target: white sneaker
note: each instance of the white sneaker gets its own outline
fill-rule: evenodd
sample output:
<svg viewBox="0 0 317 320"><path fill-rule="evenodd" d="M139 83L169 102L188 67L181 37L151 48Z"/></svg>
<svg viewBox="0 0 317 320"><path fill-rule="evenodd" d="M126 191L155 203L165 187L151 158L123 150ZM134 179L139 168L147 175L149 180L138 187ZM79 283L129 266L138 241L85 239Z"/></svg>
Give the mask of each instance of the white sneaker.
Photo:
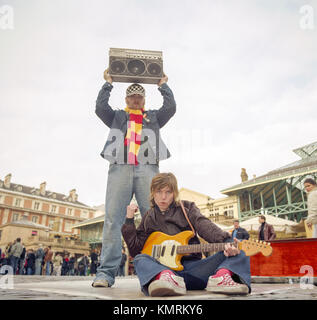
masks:
<svg viewBox="0 0 317 320"><path fill-rule="evenodd" d="M92 284L93 287L110 287L110 286L107 280L103 279L99 279L95 280Z"/></svg>
<svg viewBox="0 0 317 320"><path fill-rule="evenodd" d="M159 275L158 279L151 282L151 283L148 288L149 294L149 295L153 297L170 296L174 296L185 295L186 293L186 286L183 278L170 273L165 271L162 271Z"/></svg>
<svg viewBox="0 0 317 320"><path fill-rule="evenodd" d="M225 275L218 277L209 277L207 285L205 289L206 290L210 292L216 293L229 294L234 294L247 295L249 291L249 289L246 284L242 284L235 282L229 274L225 274Z"/></svg>

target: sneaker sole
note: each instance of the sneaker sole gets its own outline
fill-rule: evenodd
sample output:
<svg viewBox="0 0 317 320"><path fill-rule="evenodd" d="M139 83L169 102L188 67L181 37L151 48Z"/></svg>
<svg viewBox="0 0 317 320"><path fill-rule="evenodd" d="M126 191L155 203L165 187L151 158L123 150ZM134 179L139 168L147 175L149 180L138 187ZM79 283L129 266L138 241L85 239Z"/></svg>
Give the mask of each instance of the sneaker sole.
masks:
<svg viewBox="0 0 317 320"><path fill-rule="evenodd" d="M236 288L230 287L218 287L206 288L206 291L213 293L231 294L236 295L247 295L249 291L248 287L246 286L244 287L240 287Z"/></svg>
<svg viewBox="0 0 317 320"><path fill-rule="evenodd" d="M165 286L163 287L161 282L155 281L151 283L149 287L149 292L150 296L154 297L171 296L178 296L185 295L186 293L186 289L178 289L178 290L172 287L167 286L165 282L164 284Z"/></svg>
<svg viewBox="0 0 317 320"><path fill-rule="evenodd" d="M108 288L109 286L109 284L107 283L93 282L92 285L92 287L103 287Z"/></svg>

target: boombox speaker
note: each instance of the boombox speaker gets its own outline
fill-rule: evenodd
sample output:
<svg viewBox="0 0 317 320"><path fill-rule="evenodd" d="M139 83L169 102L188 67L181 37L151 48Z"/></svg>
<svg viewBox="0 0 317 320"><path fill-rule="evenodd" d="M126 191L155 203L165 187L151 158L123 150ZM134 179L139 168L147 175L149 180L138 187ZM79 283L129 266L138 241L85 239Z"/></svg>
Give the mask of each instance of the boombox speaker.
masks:
<svg viewBox="0 0 317 320"><path fill-rule="evenodd" d="M163 77L163 65L162 52L158 51L140 50L128 49L110 48L109 53L109 72L114 82L128 82L137 83L158 84L160 79Z"/></svg>

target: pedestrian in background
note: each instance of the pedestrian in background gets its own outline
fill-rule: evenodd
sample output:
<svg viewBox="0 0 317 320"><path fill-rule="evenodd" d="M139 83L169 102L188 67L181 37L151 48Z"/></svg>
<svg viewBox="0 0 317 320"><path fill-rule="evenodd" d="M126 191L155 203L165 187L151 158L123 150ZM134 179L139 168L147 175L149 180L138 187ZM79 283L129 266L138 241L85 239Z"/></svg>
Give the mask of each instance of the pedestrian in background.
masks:
<svg viewBox="0 0 317 320"><path fill-rule="evenodd" d="M69 256L70 255L66 254L65 255L62 262L62 267L61 274L62 276L66 276L68 274L69 268Z"/></svg>
<svg viewBox="0 0 317 320"><path fill-rule="evenodd" d="M239 220L234 220L234 230L232 232L232 241L235 238L239 240L248 240L249 238L249 234L244 228L240 227Z"/></svg>
<svg viewBox="0 0 317 320"><path fill-rule="evenodd" d="M52 261L53 253L51 249L51 246L49 246L44 250L45 252L44 262L45 266L45 275L47 275L47 276L51 275L51 265Z"/></svg>
<svg viewBox="0 0 317 320"><path fill-rule="evenodd" d="M26 257L26 249L23 245L23 250L20 257L18 265L19 267L19 274L22 275L27 273L23 271L27 270L25 269L24 268Z"/></svg>
<svg viewBox="0 0 317 320"><path fill-rule="evenodd" d="M54 275L59 276L61 275L62 265L63 258L62 257L59 253L56 253L53 259L54 271Z"/></svg>
<svg viewBox="0 0 317 320"><path fill-rule="evenodd" d="M69 263L69 268L68 275L73 276L74 276L75 272L75 258L72 254L72 256L70 256Z"/></svg>
<svg viewBox="0 0 317 320"><path fill-rule="evenodd" d="M11 262L11 266L13 269L13 273L15 276L18 267L18 263L23 250L23 247L21 243L21 238L17 238L16 241L16 242L11 248L10 252L11 256L10 255Z"/></svg>
<svg viewBox="0 0 317 320"><path fill-rule="evenodd" d="M34 275L35 271L35 259L36 261L35 255L33 249L29 249L27 253L26 262L26 270L27 270L26 274L29 275Z"/></svg>
<svg viewBox="0 0 317 320"><path fill-rule="evenodd" d="M98 256L96 252L96 249L93 249L90 256L91 260L90 271L90 275L94 276L96 273L98 260Z"/></svg>
<svg viewBox="0 0 317 320"><path fill-rule="evenodd" d="M266 217L263 215L262 214L259 218L260 227L259 228L258 233L259 231L258 239L264 241L270 241L275 239L276 237L276 235L273 226L267 223L266 221Z"/></svg>
<svg viewBox="0 0 317 320"><path fill-rule="evenodd" d="M44 250L42 244L39 244L39 247L35 253L35 259L36 257L35 264L35 275L41 275L42 273L42 263L45 255Z"/></svg>
<svg viewBox="0 0 317 320"><path fill-rule="evenodd" d="M309 229L312 229L312 238L317 238L317 185L315 180L310 178L307 178L304 182L304 187L307 193L308 193L307 200L308 216L306 222Z"/></svg>

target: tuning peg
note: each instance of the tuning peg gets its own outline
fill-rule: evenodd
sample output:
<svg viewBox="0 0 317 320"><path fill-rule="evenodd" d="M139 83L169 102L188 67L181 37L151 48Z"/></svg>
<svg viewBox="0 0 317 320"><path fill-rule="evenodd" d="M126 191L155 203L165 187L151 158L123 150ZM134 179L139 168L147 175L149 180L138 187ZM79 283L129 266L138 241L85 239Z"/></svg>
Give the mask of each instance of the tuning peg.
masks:
<svg viewBox="0 0 317 320"><path fill-rule="evenodd" d="M264 240L263 244L266 245L267 244Z"/></svg>
<svg viewBox="0 0 317 320"><path fill-rule="evenodd" d="M270 243L267 244L270 245Z"/></svg>
<svg viewBox="0 0 317 320"><path fill-rule="evenodd" d="M260 240L256 240L257 244L259 241Z"/></svg>

